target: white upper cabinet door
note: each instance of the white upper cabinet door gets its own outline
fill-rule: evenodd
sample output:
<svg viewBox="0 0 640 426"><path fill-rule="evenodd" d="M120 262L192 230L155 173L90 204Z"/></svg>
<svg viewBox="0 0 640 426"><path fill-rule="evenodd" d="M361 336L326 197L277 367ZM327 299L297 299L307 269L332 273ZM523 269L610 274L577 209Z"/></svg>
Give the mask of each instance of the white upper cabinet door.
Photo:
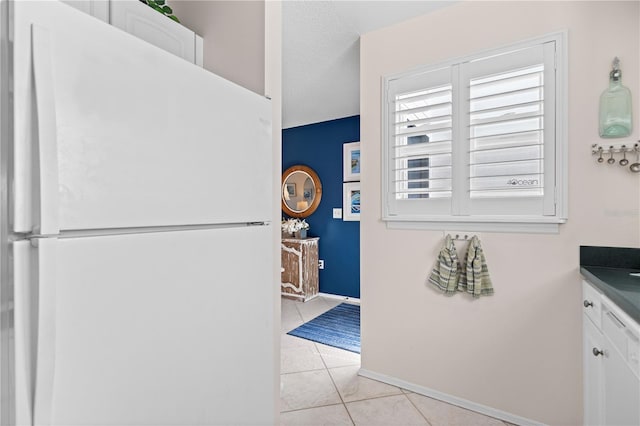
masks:
<svg viewBox="0 0 640 426"><path fill-rule="evenodd" d="M202 37L198 35L195 35L195 64L201 67L205 66L204 65L204 41Z"/></svg>
<svg viewBox="0 0 640 426"><path fill-rule="evenodd" d="M81 11L97 18L105 22L109 22L109 0L61 0L65 3Z"/></svg>
<svg viewBox="0 0 640 426"><path fill-rule="evenodd" d="M132 36L56 2L16 2L15 121L14 231L53 234L60 230L103 229L137 227L195 225L270 221L273 197L271 154L271 104L269 100ZM42 229L44 220L49 224L46 231Z"/></svg>
<svg viewBox="0 0 640 426"><path fill-rule="evenodd" d="M110 20L111 24L137 37L174 54L192 63L196 63L196 44L195 33L137 0L119 0L110 2Z"/></svg>

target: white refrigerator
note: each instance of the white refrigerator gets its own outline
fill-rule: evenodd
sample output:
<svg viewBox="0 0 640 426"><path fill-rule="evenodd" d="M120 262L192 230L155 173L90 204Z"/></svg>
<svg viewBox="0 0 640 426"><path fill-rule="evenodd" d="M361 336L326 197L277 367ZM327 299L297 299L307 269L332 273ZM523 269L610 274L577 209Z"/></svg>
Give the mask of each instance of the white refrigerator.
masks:
<svg viewBox="0 0 640 426"><path fill-rule="evenodd" d="M56 1L18 1L5 6L10 25L3 29L13 48L2 58L9 61L7 87L10 129L6 153L11 156L2 178L7 201L1 216L6 223L7 257L4 262L3 348L2 420L8 425L194 425L271 424L276 417L275 340L272 225L271 101Z"/></svg>

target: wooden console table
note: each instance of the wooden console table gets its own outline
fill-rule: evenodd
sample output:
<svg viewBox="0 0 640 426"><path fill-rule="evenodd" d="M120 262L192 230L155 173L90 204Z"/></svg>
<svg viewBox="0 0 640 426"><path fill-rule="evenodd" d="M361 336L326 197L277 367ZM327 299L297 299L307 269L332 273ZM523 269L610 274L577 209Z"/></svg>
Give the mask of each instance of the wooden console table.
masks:
<svg viewBox="0 0 640 426"><path fill-rule="evenodd" d="M281 249L281 260L283 271L281 274L281 294L285 297L297 300L306 301L311 299L318 295L319 289L319 270L318 265L319 261L318 248L319 237L300 239L290 238L282 238Z"/></svg>

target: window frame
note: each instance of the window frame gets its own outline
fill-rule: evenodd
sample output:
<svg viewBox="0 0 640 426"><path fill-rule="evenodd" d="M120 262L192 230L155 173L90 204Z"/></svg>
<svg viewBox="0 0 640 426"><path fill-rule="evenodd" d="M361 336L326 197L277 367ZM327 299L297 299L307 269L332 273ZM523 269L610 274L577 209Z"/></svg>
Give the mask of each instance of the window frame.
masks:
<svg viewBox="0 0 640 426"><path fill-rule="evenodd" d="M566 222L568 217L568 169L567 158L568 136L568 89L567 80L568 61L567 48L568 32L565 30L447 60L442 62L418 67L382 78L382 157L382 186L382 219L391 229L430 229L437 230L456 229L462 231L479 231L557 233L559 229L559 224ZM517 50L544 45L544 43L555 42L555 88L554 119L555 123L553 153L555 157L553 164L555 185L550 186L546 181L544 187L547 194L551 191L555 199L555 213L551 215L461 215L453 209L451 214L409 213L400 212L396 214L390 213L390 203L394 198L391 178L393 171L390 145L395 144L394 138L390 136L391 128L390 119L394 114L395 100L389 97L389 82L405 79L418 78L422 74L433 72L442 69L452 70L453 114L460 120L464 120L468 102L461 99L458 76L460 72L460 64L483 59ZM460 157L464 156L459 147L466 142L459 129L467 124L453 123L452 174L460 171ZM545 151L549 144L545 143Z"/></svg>

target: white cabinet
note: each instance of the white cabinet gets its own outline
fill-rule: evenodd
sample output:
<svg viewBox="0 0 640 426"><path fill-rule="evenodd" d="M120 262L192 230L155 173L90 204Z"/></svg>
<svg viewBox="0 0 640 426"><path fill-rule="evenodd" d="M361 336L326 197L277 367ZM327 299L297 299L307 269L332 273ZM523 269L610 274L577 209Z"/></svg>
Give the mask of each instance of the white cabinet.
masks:
<svg viewBox="0 0 640 426"><path fill-rule="evenodd" d="M630 358L630 354L638 351L638 325L615 305L603 297L602 312L603 360L604 425L640 425L640 378L633 369L634 364Z"/></svg>
<svg viewBox="0 0 640 426"><path fill-rule="evenodd" d="M640 382L630 369L626 362L626 357L620 353L612 342L605 335L603 362L604 416L604 425L640 425Z"/></svg>
<svg viewBox="0 0 640 426"><path fill-rule="evenodd" d="M601 293L594 288L586 282L583 281L583 299L584 313L595 325L599 330L601 327L601 313L602 297Z"/></svg>
<svg viewBox="0 0 640 426"><path fill-rule="evenodd" d="M110 12L110 23L115 26L148 42L187 60L196 64L196 36L194 32L154 10L137 0L122 1L122 0L111 1Z"/></svg>
<svg viewBox="0 0 640 426"><path fill-rule="evenodd" d="M203 66L203 39L192 31L180 24L170 19L137 0L62 0L73 7L123 30L135 36L199 66Z"/></svg>
<svg viewBox="0 0 640 426"><path fill-rule="evenodd" d="M583 319L583 351L584 365L583 372L584 400L584 424L596 426L603 424L602 417L603 412L602 379L603 372L601 354L603 338L602 334L586 316Z"/></svg>
<svg viewBox="0 0 640 426"><path fill-rule="evenodd" d="M81 11L97 18L105 22L109 22L109 0L62 0L62 2L67 4Z"/></svg>
<svg viewBox="0 0 640 426"><path fill-rule="evenodd" d="M584 313L583 317L584 405L584 423L588 425L640 425L640 378L638 366L638 354L640 350L640 326L611 301L586 282L583 282L583 299Z"/></svg>

